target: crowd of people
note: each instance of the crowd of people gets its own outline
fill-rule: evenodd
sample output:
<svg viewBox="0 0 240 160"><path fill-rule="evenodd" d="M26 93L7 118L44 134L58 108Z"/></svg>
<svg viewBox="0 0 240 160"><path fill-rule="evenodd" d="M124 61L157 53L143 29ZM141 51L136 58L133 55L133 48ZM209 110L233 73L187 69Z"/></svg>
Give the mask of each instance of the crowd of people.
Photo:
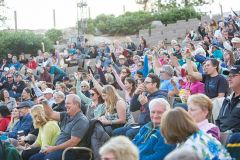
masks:
<svg viewBox="0 0 240 160"><path fill-rule="evenodd" d="M172 40L170 45L165 45L164 41L159 41L158 45L149 47L144 37L140 37L139 45L134 44L128 36L123 43L116 39L111 45L101 42L96 46L89 46L87 39L78 46L74 43L61 51L56 50L49 53L39 50L36 56L25 57L23 52L18 57L13 53L8 53L7 58L2 59L0 83L0 157L5 156L26 160L54 160L61 159L66 148L85 145L85 138L89 133L93 120L100 121L106 134L112 138L102 145L98 153L102 160L108 160L112 159L123 160L192 159L200 160L221 159L228 160L239 157L240 146L232 144L240 144L240 47L239 16L230 16L217 21L205 22L198 27L198 33L199 41L195 41L191 33L187 33L183 41ZM72 61L76 61L79 67L76 73L66 73L66 67L70 66ZM1 155L1 150L7 147L17 151L10 154ZM66 153L66 159L75 159L77 155L72 150ZM94 59L96 65L92 66L87 59ZM83 65L87 66L87 70L82 72Z"/></svg>

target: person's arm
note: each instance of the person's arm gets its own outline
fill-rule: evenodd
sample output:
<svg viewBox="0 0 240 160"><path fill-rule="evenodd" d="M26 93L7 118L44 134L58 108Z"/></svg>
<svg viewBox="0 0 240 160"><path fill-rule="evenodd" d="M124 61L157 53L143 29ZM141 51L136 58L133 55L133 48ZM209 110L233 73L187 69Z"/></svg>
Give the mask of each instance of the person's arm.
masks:
<svg viewBox="0 0 240 160"><path fill-rule="evenodd" d="M130 111L133 112L140 110L141 105L142 106L138 99L139 95L143 92L145 91L145 87L144 84L140 84L136 90L130 102Z"/></svg>
<svg viewBox="0 0 240 160"><path fill-rule="evenodd" d="M114 68L119 75L121 71L120 67L116 66L118 65L114 63L112 63L113 68L113 70Z"/></svg>
<svg viewBox="0 0 240 160"><path fill-rule="evenodd" d="M193 69L193 65L191 59L187 58L186 60L187 64L187 68L188 74L192 76L194 78L201 81L203 80L202 74L198 72L194 72Z"/></svg>
<svg viewBox="0 0 240 160"><path fill-rule="evenodd" d="M58 112L53 111L51 107L48 105L48 101L45 99L43 99L42 102L46 116L50 119L58 121L60 121L60 113Z"/></svg>
<svg viewBox="0 0 240 160"><path fill-rule="evenodd" d="M153 56L154 56L153 61L154 70L156 68L161 68L162 66L162 65L159 60L158 52L155 48L155 52Z"/></svg>
<svg viewBox="0 0 240 160"><path fill-rule="evenodd" d="M32 82L32 87L34 91L36 96L39 97L43 96L43 93L40 89L36 84L35 78L33 74L31 78Z"/></svg>
<svg viewBox="0 0 240 160"><path fill-rule="evenodd" d="M89 75L89 79L92 80L94 87L96 88L100 95L102 95L102 92L103 88L94 77L91 72Z"/></svg>
<svg viewBox="0 0 240 160"><path fill-rule="evenodd" d="M46 154L53 152L54 151L60 150L63 150L69 147L74 147L78 145L80 143L81 139L79 137L71 136L71 139L66 141L66 142L63 143L59 145L55 146L50 146L46 147L46 149L42 152Z"/></svg>
<svg viewBox="0 0 240 160"><path fill-rule="evenodd" d="M148 64L148 56L149 55L145 54L144 59L144 64L143 73L143 77L147 77L149 71Z"/></svg>
<svg viewBox="0 0 240 160"><path fill-rule="evenodd" d="M172 90L169 91L168 94L169 97L174 97L174 96L179 94L179 90L177 85L175 81L172 79L171 78L171 83L173 87Z"/></svg>
<svg viewBox="0 0 240 160"><path fill-rule="evenodd" d="M113 124L122 124L126 123L126 103L122 100L121 100L117 102L116 106L118 117L118 119L116 120L113 121L115 122L112 121Z"/></svg>
<svg viewBox="0 0 240 160"><path fill-rule="evenodd" d="M117 82L123 91L127 90L126 89L126 88L121 79L116 70L112 68L112 72L115 77Z"/></svg>
<svg viewBox="0 0 240 160"><path fill-rule="evenodd" d="M84 95L81 90L81 82L78 80L77 79L76 90L77 94L80 98L85 104L90 105L92 103L92 99L89 98Z"/></svg>

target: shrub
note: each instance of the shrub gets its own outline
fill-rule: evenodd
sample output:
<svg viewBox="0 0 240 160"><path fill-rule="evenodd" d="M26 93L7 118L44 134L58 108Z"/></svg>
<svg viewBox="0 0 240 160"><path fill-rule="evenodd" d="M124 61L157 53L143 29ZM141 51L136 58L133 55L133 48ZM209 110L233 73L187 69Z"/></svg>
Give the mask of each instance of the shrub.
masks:
<svg viewBox="0 0 240 160"><path fill-rule="evenodd" d="M11 52L15 55L19 54L19 53L23 52L27 54L31 54L35 55L37 52L37 50L42 49L42 47L41 43L43 42L45 46L45 50L49 52L52 48L53 50L53 45L51 41L47 38L43 37L42 35L38 35L31 32L11 32L3 31L1 32L0 33L0 52L1 56L5 56L7 53Z"/></svg>

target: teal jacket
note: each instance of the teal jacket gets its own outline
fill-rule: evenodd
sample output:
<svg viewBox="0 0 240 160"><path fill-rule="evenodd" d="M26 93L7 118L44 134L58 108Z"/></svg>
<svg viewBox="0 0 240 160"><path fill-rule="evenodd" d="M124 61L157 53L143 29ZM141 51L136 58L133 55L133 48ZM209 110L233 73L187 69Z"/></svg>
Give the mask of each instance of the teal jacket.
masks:
<svg viewBox="0 0 240 160"><path fill-rule="evenodd" d="M163 160L165 156L173 150L174 150L176 146L174 145L170 145L165 143L163 136L162 136L160 131L160 127L157 128L153 128L153 126L152 122L150 122L143 126L133 140L133 143L138 147L140 156L140 160Z"/></svg>

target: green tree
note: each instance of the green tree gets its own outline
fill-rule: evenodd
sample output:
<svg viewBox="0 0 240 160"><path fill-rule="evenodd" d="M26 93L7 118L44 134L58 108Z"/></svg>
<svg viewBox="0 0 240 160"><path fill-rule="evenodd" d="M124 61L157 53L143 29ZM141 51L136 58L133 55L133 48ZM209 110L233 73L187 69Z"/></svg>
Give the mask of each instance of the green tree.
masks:
<svg viewBox="0 0 240 160"><path fill-rule="evenodd" d="M51 40L55 45L56 43L56 41L61 41L63 37L63 34L61 30L55 29L52 29L48 30L45 34L45 36Z"/></svg>
<svg viewBox="0 0 240 160"><path fill-rule="evenodd" d="M201 6L205 4L208 4L207 0L180 0L182 1L174 0L163 0L165 1L159 0L155 0L155 1L154 5L157 6L158 10L158 11L162 12L160 11L165 11L173 8L186 7L194 7Z"/></svg>

